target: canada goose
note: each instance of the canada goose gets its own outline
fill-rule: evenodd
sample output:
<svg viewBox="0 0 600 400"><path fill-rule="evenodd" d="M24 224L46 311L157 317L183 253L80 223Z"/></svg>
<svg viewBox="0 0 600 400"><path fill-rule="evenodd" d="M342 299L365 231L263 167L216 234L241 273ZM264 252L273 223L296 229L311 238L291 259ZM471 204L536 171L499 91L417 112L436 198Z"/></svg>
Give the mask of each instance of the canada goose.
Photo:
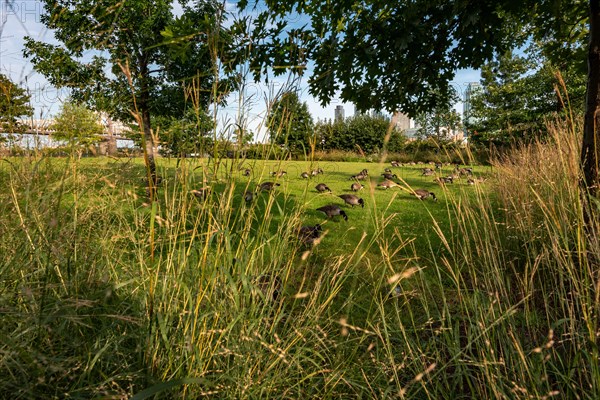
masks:
<svg viewBox="0 0 600 400"><path fill-rule="evenodd" d="M435 165L435 169L442 169L442 163L436 162Z"/></svg>
<svg viewBox="0 0 600 400"><path fill-rule="evenodd" d="M397 161L391 161L391 166L394 167L400 167L400 163Z"/></svg>
<svg viewBox="0 0 600 400"><path fill-rule="evenodd" d="M282 177L286 175L287 173L288 172L281 170L283 171L275 171L271 172L271 176L278 177Z"/></svg>
<svg viewBox="0 0 600 400"><path fill-rule="evenodd" d="M274 189L276 187L281 185L279 183L269 182L264 182L259 185L259 190L262 191L270 191Z"/></svg>
<svg viewBox="0 0 600 400"><path fill-rule="evenodd" d="M318 175L319 174L323 174L324 172L321 168L317 168L317 169L311 171L311 175L314 176Z"/></svg>
<svg viewBox="0 0 600 400"><path fill-rule="evenodd" d="M244 194L244 199L246 203L251 203L254 198L255 195L254 192L250 191L246 191Z"/></svg>
<svg viewBox="0 0 600 400"><path fill-rule="evenodd" d="M330 192L331 192L331 190L327 185L323 183L319 183L315 188L319 193Z"/></svg>
<svg viewBox="0 0 600 400"><path fill-rule="evenodd" d="M357 182L356 182L351 185L351 190L355 192L356 192L364 188L365 187L361 184Z"/></svg>
<svg viewBox="0 0 600 400"><path fill-rule="evenodd" d="M354 208L355 205L361 205L362 208L364 208L364 200L355 195L351 194L343 194L338 196L339 197L344 200L346 204L350 205Z"/></svg>
<svg viewBox="0 0 600 400"><path fill-rule="evenodd" d="M430 168L423 168L422 171L422 175L425 176L430 176L434 174L436 172Z"/></svg>
<svg viewBox="0 0 600 400"><path fill-rule="evenodd" d="M416 189L413 194L418 198L418 199L423 200L429 197L432 197L433 201L437 201L437 198L434 193L429 191L425 189Z"/></svg>
<svg viewBox="0 0 600 400"><path fill-rule="evenodd" d="M362 172L356 175L351 176L351 181L352 179L359 180L365 180L367 177L367 175L364 175Z"/></svg>
<svg viewBox="0 0 600 400"><path fill-rule="evenodd" d="M366 176L368 176L368 171L367 169L364 169L359 173Z"/></svg>
<svg viewBox="0 0 600 400"><path fill-rule="evenodd" d="M385 168L384 171L386 173L392 173L392 170L389 168Z"/></svg>
<svg viewBox="0 0 600 400"><path fill-rule="evenodd" d="M298 229L298 237L300 241L304 244L309 245L313 245L320 236L322 231L322 228L320 224L316 224L315 226L303 226Z"/></svg>
<svg viewBox="0 0 600 400"><path fill-rule="evenodd" d="M335 216L340 215L347 221L348 219L347 214L337 205L327 205L316 209L318 210L316 211L320 211L324 213L328 218L332 218Z"/></svg>
<svg viewBox="0 0 600 400"><path fill-rule="evenodd" d="M255 278L253 283L260 291L264 297L273 301L277 301L282 289L282 281L280 277L276 275L272 274L264 274Z"/></svg>
<svg viewBox="0 0 600 400"><path fill-rule="evenodd" d="M390 180L394 179L395 177L396 179L398 178L396 174L388 173L383 173L382 175L385 179Z"/></svg>
<svg viewBox="0 0 600 400"><path fill-rule="evenodd" d="M242 175L248 177L246 176L250 176L251 172L252 171L248 168L246 168L242 173Z"/></svg>
<svg viewBox="0 0 600 400"><path fill-rule="evenodd" d="M310 177L308 172L302 172L300 176L300 177L304 179L308 179Z"/></svg>
<svg viewBox="0 0 600 400"><path fill-rule="evenodd" d="M467 180L467 184L472 185L485 182L486 178L480 177L476 178L470 178Z"/></svg>
<svg viewBox="0 0 600 400"><path fill-rule="evenodd" d="M451 176L447 176L449 177L440 177L433 180L435 182L440 184L444 184L448 183L452 184L454 180L455 179Z"/></svg>
<svg viewBox="0 0 600 400"><path fill-rule="evenodd" d="M385 189L386 189L399 186L398 184L390 180L386 180L388 179L385 180L377 185L377 186L382 187Z"/></svg>
<svg viewBox="0 0 600 400"><path fill-rule="evenodd" d="M197 190L191 190L190 193L194 195L198 200L204 200L210 195L211 191L211 187L210 186L206 186L202 188Z"/></svg>
<svg viewBox="0 0 600 400"><path fill-rule="evenodd" d="M461 168L457 165L454 170L454 173L459 175L460 176L472 176L473 173L472 168Z"/></svg>

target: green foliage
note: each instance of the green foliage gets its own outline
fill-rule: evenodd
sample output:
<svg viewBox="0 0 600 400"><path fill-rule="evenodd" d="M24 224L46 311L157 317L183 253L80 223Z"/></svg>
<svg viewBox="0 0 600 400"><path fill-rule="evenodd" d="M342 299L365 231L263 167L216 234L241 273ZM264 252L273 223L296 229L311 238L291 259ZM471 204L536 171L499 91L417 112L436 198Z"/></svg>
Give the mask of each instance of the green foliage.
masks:
<svg viewBox="0 0 600 400"><path fill-rule="evenodd" d="M53 134L54 138L66 141L72 146L77 146L86 147L99 141L104 128L100 123L96 114L84 105L69 101L64 103L61 108L59 114L55 116L51 129L56 130Z"/></svg>
<svg viewBox="0 0 600 400"><path fill-rule="evenodd" d="M21 88L12 82L7 76L0 74L0 130L11 133L20 131L24 128L16 121L20 117L31 117L33 114L33 109L30 104L30 98L25 89Z"/></svg>
<svg viewBox="0 0 600 400"><path fill-rule="evenodd" d="M274 103L268 117L267 125L272 143L284 145L293 153L297 154L305 152L309 152L311 139L313 136L313 120L306 103L301 102L297 93L293 92L286 92Z"/></svg>
<svg viewBox="0 0 600 400"><path fill-rule="evenodd" d="M456 131L462 127L461 118L460 114L448 103L442 102L428 110L420 113L415 118L415 122L418 127L418 133L421 138L434 137L440 140L448 139L451 133ZM450 104L455 104L459 99L458 95L453 88L451 92Z"/></svg>
<svg viewBox="0 0 600 400"><path fill-rule="evenodd" d="M552 64L540 54L532 54L528 57L515 55L511 52L507 52L494 61L487 64L482 68L481 90L473 96L471 112L467 127L472 134L472 140L477 143L507 144L513 141L529 141L533 138L543 136L547 133L546 122L561 114L572 112L580 115L583 111L585 88L585 75L573 67L563 69L560 75Z"/></svg>
<svg viewBox="0 0 600 400"><path fill-rule="evenodd" d="M324 150L338 150L370 153L377 153L383 150L386 134L390 133L389 141L387 144L387 150L392 152L399 151L403 148L406 139L398 129L390 126L390 119L386 117L379 115L372 116L367 114L360 114L341 121L332 122L330 121L319 121L316 125L315 130L317 137L318 148Z"/></svg>
<svg viewBox="0 0 600 400"><path fill-rule="evenodd" d="M189 108L181 118L170 117L161 119L155 123L159 129L162 145L161 150L164 155L170 155L178 157L188 155L194 153L205 153L213 143L210 134L214 128L214 121L202 109L196 110Z"/></svg>

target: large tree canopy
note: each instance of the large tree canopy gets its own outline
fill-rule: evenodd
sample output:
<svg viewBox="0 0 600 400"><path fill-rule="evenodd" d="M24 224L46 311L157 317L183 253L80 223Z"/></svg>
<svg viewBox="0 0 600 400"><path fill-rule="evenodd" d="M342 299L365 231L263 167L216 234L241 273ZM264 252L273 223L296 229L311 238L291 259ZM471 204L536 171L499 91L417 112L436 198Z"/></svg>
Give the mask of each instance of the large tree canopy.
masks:
<svg viewBox="0 0 600 400"><path fill-rule="evenodd" d="M133 113L137 114L137 121L143 129L151 174L155 175L154 156L154 145L151 133L151 115L172 116L182 115L186 106L185 88L191 85L200 96L194 107L203 107L209 102L216 76L214 66L226 47L222 44L230 38L222 28L224 13L219 2L211 1L183 2L181 15L175 16L172 1L162 0L111 0L100 2L85 0L43 0L44 10L41 21L52 30L60 45L52 45L27 38L24 52L32 61L36 70L45 75L55 87L68 87L74 100L85 101L95 109L106 111L116 118L130 119Z"/></svg>

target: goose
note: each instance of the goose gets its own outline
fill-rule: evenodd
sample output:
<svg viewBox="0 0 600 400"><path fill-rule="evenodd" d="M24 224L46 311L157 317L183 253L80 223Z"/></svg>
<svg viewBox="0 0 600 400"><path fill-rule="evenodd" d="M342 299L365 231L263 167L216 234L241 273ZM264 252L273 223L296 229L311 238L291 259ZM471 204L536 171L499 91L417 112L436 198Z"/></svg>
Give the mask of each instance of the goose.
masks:
<svg viewBox="0 0 600 400"><path fill-rule="evenodd" d="M383 173L382 175L385 179L390 180L394 179L395 177L396 179L398 178L396 174L389 173L385 172L387 173Z"/></svg>
<svg viewBox="0 0 600 400"><path fill-rule="evenodd" d="M361 184L357 182L356 182L351 185L351 190L355 192L356 192L364 188L365 187Z"/></svg>
<svg viewBox="0 0 600 400"><path fill-rule="evenodd" d="M415 189L413 195L415 195L418 199L423 200L429 197L432 197L433 201L437 201L437 198L434 193L429 191L425 189Z"/></svg>
<svg viewBox="0 0 600 400"><path fill-rule="evenodd" d="M389 168L385 168L384 171L386 173L392 173L392 170Z"/></svg>
<svg viewBox="0 0 600 400"><path fill-rule="evenodd" d="M328 218L332 218L335 216L340 215L347 221L348 219L347 214L337 205L328 205L317 208L317 211L320 211L324 213Z"/></svg>
<svg viewBox="0 0 600 400"><path fill-rule="evenodd" d="M352 179L359 180L365 180L367 177L367 175L366 175L361 172L362 173L360 173L356 175L351 176L351 181Z"/></svg>
<svg viewBox="0 0 600 400"><path fill-rule="evenodd" d="M317 169L311 171L311 175L314 176L318 175L319 174L323 174L324 172L321 168L317 168Z"/></svg>
<svg viewBox="0 0 600 400"><path fill-rule="evenodd" d="M386 180L388 179L385 180L377 185L377 186L382 187L385 189L386 189L399 186L398 184L390 180Z"/></svg>
<svg viewBox="0 0 600 400"><path fill-rule="evenodd" d="M310 176L308 172L302 172L300 176L303 179L308 179Z"/></svg>
<svg viewBox="0 0 600 400"><path fill-rule="evenodd" d="M391 161L391 166L394 167L400 167L400 163L397 161Z"/></svg>
<svg viewBox="0 0 600 400"><path fill-rule="evenodd" d="M422 175L425 176L430 176L434 174L436 172L430 168L423 168L422 171Z"/></svg>
<svg viewBox="0 0 600 400"><path fill-rule="evenodd" d="M433 182L440 184L444 184L448 183L452 184L454 182L454 178L451 176L447 176L449 177L440 177L433 180Z"/></svg>
<svg viewBox="0 0 600 400"><path fill-rule="evenodd" d="M316 224L315 226L303 226L298 229L298 237L301 242L307 245L313 245L320 236L322 231L322 228L320 224Z"/></svg>
<svg viewBox="0 0 600 400"><path fill-rule="evenodd" d="M275 171L271 172L271 176L278 177L282 177L286 175L287 173L288 172L281 170L283 171Z"/></svg>
<svg viewBox="0 0 600 400"><path fill-rule="evenodd" d="M343 194L338 196L339 197L344 200L346 204L351 205L354 209L354 206L359 205L363 208L364 208L364 200L355 195L351 194Z"/></svg>
<svg viewBox="0 0 600 400"><path fill-rule="evenodd" d="M319 184L315 186L315 188L319 193L330 192L331 192L331 189L324 183L319 183Z"/></svg>
<svg viewBox="0 0 600 400"><path fill-rule="evenodd" d="M197 190L191 190L190 193L194 195L198 200L204 200L210 195L211 191L211 187L210 186L206 186L202 188Z"/></svg>
<svg viewBox="0 0 600 400"><path fill-rule="evenodd" d="M264 182L259 185L259 190L262 191L270 191L274 189L276 187L281 185L279 183L269 182Z"/></svg>
<svg viewBox="0 0 600 400"><path fill-rule="evenodd" d="M476 184L485 182L486 178L480 177L476 178L470 178L467 180L467 184L471 185L475 185Z"/></svg>
<svg viewBox="0 0 600 400"><path fill-rule="evenodd" d="M254 192L250 191L246 191L244 194L244 199L246 203L251 203L254 198L255 195Z"/></svg>
<svg viewBox="0 0 600 400"><path fill-rule="evenodd" d="M269 298L273 301L277 301L278 298L282 289L282 281L280 277L276 275L272 274L264 274L255 278L253 283L260 291L265 298Z"/></svg>

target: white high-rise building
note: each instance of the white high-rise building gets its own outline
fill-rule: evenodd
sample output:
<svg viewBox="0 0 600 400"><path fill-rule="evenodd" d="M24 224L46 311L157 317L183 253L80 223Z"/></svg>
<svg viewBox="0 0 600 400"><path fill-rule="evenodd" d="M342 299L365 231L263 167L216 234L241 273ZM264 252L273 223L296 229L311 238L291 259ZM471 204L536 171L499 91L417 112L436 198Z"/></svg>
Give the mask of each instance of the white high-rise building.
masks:
<svg viewBox="0 0 600 400"><path fill-rule="evenodd" d="M467 129L469 124L474 122L474 118L471 114L472 106L472 99L474 95L482 90L481 84L474 82L469 83L465 92L465 96L463 106L463 114L464 136L468 137L469 133Z"/></svg>

